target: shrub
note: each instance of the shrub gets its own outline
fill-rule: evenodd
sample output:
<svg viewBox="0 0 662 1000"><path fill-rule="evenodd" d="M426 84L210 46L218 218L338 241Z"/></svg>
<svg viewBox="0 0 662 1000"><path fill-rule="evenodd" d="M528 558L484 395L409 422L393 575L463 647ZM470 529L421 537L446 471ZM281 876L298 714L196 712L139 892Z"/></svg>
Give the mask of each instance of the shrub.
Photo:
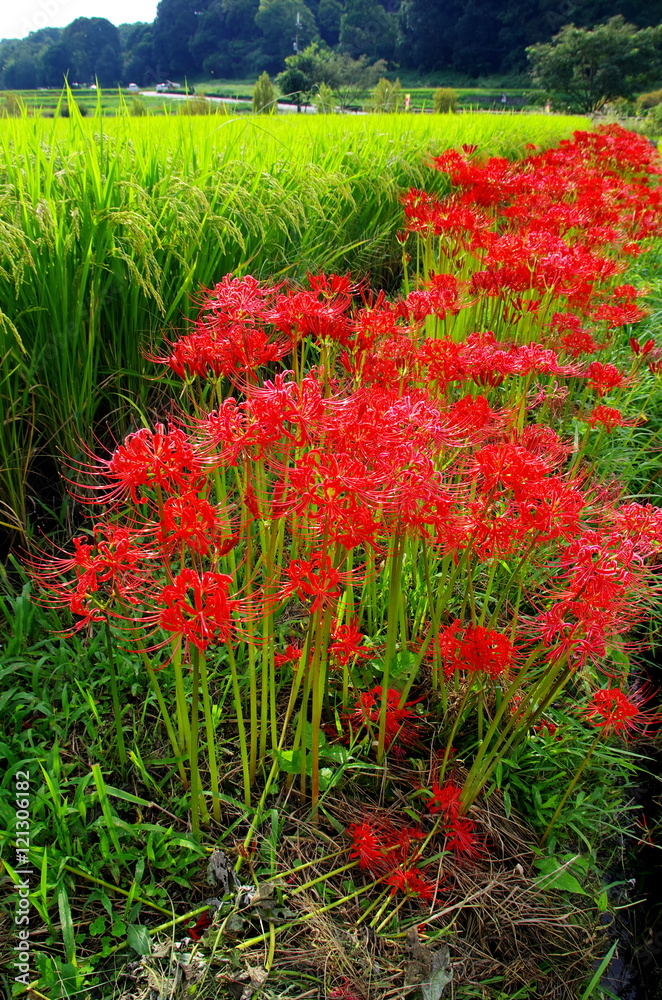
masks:
<svg viewBox="0 0 662 1000"><path fill-rule="evenodd" d="M253 90L252 103L252 109L255 114L273 114L277 111L276 94L275 89L268 73L265 70L258 79Z"/></svg>
<svg viewBox="0 0 662 1000"><path fill-rule="evenodd" d="M435 90L433 97L433 108L436 113L456 113L458 106L458 96L456 91L452 88L439 88Z"/></svg>
<svg viewBox="0 0 662 1000"><path fill-rule="evenodd" d="M367 106L368 110L379 113L393 113L398 112L401 108L403 99L401 91L401 85L398 78L394 83L385 78L381 78L376 84L372 100Z"/></svg>
<svg viewBox="0 0 662 1000"><path fill-rule="evenodd" d="M318 114L330 114L335 112L336 106L336 101L334 92L330 86L323 82L320 85L315 103Z"/></svg>
<svg viewBox="0 0 662 1000"><path fill-rule="evenodd" d="M138 97L134 97L129 104L129 115L137 117L146 116L148 113L147 107L142 99Z"/></svg>
<svg viewBox="0 0 662 1000"><path fill-rule="evenodd" d="M25 109L25 105L20 96L12 92L9 92L4 95L4 106L0 108L0 117L20 117L23 113Z"/></svg>
<svg viewBox="0 0 662 1000"><path fill-rule="evenodd" d="M202 96L198 96L181 102L179 113L183 115L198 115L227 114L227 109L223 103L215 103Z"/></svg>
<svg viewBox="0 0 662 1000"><path fill-rule="evenodd" d="M653 91L641 94L637 99L637 103L641 109L645 110L653 108L662 103L662 89L658 89Z"/></svg>

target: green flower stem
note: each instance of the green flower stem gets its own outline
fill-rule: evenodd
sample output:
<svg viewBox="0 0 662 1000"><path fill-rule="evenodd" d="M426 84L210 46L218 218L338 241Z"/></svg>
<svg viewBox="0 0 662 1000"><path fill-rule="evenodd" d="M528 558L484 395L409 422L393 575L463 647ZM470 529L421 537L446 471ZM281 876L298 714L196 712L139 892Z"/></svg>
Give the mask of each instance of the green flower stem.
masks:
<svg viewBox="0 0 662 1000"><path fill-rule="evenodd" d="M312 702L311 725L311 801L312 819L316 823L319 798L319 738L323 703L326 686L327 656L331 625L332 612L331 608L327 607L318 625L312 668Z"/></svg>
<svg viewBox="0 0 662 1000"><path fill-rule="evenodd" d="M144 650L140 650L140 655L147 670L151 685L154 691L162 718L165 725L184 788L188 790L189 780L182 761L182 748L172 723L169 710L166 704L153 667Z"/></svg>
<svg viewBox="0 0 662 1000"><path fill-rule="evenodd" d="M243 775L244 795L244 803L247 809L251 807L251 791L250 768L244 718L242 707L241 695L234 652L230 643L226 643L226 648L230 665L234 698Z"/></svg>
<svg viewBox="0 0 662 1000"><path fill-rule="evenodd" d="M394 658L396 646L401 590L402 565L404 553L404 537L400 532L396 533L390 568L386 645L384 657L382 681L382 697L379 720L379 727L377 753L377 763L382 764L385 753L386 719L387 713L387 696L389 684L391 664Z"/></svg>
<svg viewBox="0 0 662 1000"><path fill-rule="evenodd" d="M281 732L271 768L266 780L262 794L255 811L244 841L244 847L248 848L255 832L260 824L266 800L271 791L271 787L280 769L278 754L284 747L298 694L303 679L304 665L309 658L313 621L312 616L309 622L307 638L298 666L295 670L285 715L281 728ZM241 862L241 855L238 860L238 866Z"/></svg>
<svg viewBox="0 0 662 1000"><path fill-rule="evenodd" d="M192 658L192 690L189 757L191 777L191 821L193 834L198 838L200 831L200 821L204 822L207 817L202 795L198 756L199 718L200 658L199 649L193 645L191 654Z"/></svg>
<svg viewBox="0 0 662 1000"><path fill-rule="evenodd" d="M203 700L203 711L205 722L212 798L213 814L216 822L220 822L220 808L218 767L215 746L215 736L212 704L209 691L209 680L205 655L199 654L199 663L201 687Z"/></svg>
<svg viewBox="0 0 662 1000"><path fill-rule="evenodd" d="M559 667L554 675L555 679L560 671L560 677L557 682L549 687L541 702L526 716L520 709L506 726L500 736L500 743L491 748L489 762L481 771L474 762L466 780L462 795L462 806L465 811L476 798L498 765L512 747L518 737L522 737L541 716L545 709L563 688L571 675L569 670ZM535 688L532 694L523 699L523 704L533 703L533 696L537 693ZM499 711L509 704L509 699L505 698ZM479 755L487 744L487 738L480 747ZM495 753L496 746L500 746L499 750Z"/></svg>
<svg viewBox="0 0 662 1000"><path fill-rule="evenodd" d="M112 702L117 746L120 763L125 766L127 759L126 748L124 738L121 712L118 692L114 653L109 623L105 621L105 630Z"/></svg>
<svg viewBox="0 0 662 1000"><path fill-rule="evenodd" d="M540 841L540 848L544 847L555 824L574 789L589 763L598 744L602 736L602 732L598 731L586 755L581 763L555 811Z"/></svg>
<svg viewBox="0 0 662 1000"><path fill-rule="evenodd" d="M180 753L186 751L190 754L190 731L188 715L188 707L183 675L181 655L182 654L181 637L173 641L173 652L172 657L175 685L176 718L178 726Z"/></svg>

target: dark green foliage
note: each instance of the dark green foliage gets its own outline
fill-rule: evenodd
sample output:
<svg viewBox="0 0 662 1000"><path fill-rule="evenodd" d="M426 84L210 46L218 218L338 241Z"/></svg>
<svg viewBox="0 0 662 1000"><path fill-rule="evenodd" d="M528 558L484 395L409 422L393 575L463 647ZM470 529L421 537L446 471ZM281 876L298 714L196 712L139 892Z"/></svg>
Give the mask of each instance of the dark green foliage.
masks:
<svg viewBox="0 0 662 1000"><path fill-rule="evenodd" d="M389 14L377 0L346 0L344 13L341 18L339 40L341 50L355 59L364 54L369 60L382 59L390 61L394 58L397 41L397 25L395 17Z"/></svg>
<svg viewBox="0 0 662 1000"><path fill-rule="evenodd" d="M201 15L208 5L204 0L160 0L154 24L154 53L159 74L174 79L178 76L193 75L196 71L196 61L189 48L189 42L196 33Z"/></svg>
<svg viewBox="0 0 662 1000"><path fill-rule="evenodd" d="M570 0L555 4L547 0L307 0L160 0L154 23L123 24L118 30L103 18L79 18L65 29L47 28L32 32L25 40L0 40L0 88L60 87L67 73L70 82L92 82L96 75L102 84L137 82L141 87L167 79L191 79L203 75L220 79L255 77L265 69L273 75L282 70L285 57L302 52L315 39L356 60L364 55L369 62L385 60L389 67L432 73L450 73L472 78L527 72L526 47L549 42L571 19L578 28L592 28L619 14L640 29L662 22L661 0ZM106 26L102 38L98 22Z"/></svg>
<svg viewBox="0 0 662 1000"><path fill-rule="evenodd" d="M619 98L632 98L635 91L655 82L662 70L662 26L638 30L618 15L592 30L578 28L574 25L566 25L550 43L531 46L528 50L534 82L564 102L574 110L585 112L598 110L609 101Z"/></svg>
<svg viewBox="0 0 662 1000"><path fill-rule="evenodd" d="M68 71L70 80L92 83L97 78L101 86L113 86L119 82L121 75L121 44L118 29L106 19L97 17L89 18L80 17L76 19L63 30L62 42L68 53Z"/></svg>
<svg viewBox="0 0 662 1000"><path fill-rule="evenodd" d="M255 23L262 34L261 46L267 71L275 72L281 67L284 60L293 53L300 52L316 38L318 33L314 16L306 5L295 0L262 0L254 19Z"/></svg>

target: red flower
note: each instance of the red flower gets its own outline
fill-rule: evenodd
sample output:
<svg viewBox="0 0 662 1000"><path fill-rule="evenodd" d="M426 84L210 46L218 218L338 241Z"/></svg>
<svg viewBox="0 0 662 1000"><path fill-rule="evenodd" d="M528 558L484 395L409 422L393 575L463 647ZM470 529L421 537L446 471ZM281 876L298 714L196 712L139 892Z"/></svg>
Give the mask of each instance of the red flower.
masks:
<svg viewBox="0 0 662 1000"><path fill-rule="evenodd" d="M619 409L602 405L597 405L591 412L588 417L588 422L592 428L599 424L605 428L607 432L611 432L615 427L628 427L637 426L637 421L626 420Z"/></svg>
<svg viewBox="0 0 662 1000"><path fill-rule="evenodd" d="M386 875L385 882L391 887L392 895L399 891L409 896L415 896L428 902L433 899L437 890L437 884L425 879L417 869L398 868Z"/></svg>
<svg viewBox="0 0 662 1000"><path fill-rule="evenodd" d="M110 490L102 486L91 488L101 492L103 500L114 500L129 494L134 503L142 502L137 492L158 488L168 492L178 490L197 492L201 487L208 472L214 465L214 459L202 451L198 445L179 428L165 430L164 426L159 424L154 431L144 428L128 435L109 459L100 463L107 477L115 486Z"/></svg>
<svg viewBox="0 0 662 1000"><path fill-rule="evenodd" d="M446 677L450 677L456 669L464 669L474 673L482 671L495 678L512 666L516 649L504 634L481 626L468 626L464 631L464 635L460 634L462 626L460 620L456 620L440 632L438 638L439 649L444 662L444 672Z"/></svg>
<svg viewBox="0 0 662 1000"><path fill-rule="evenodd" d="M597 361L591 363L587 369L587 373L589 380L588 384L596 390L600 396L605 395L614 389L624 386L631 383L631 379L629 379L613 365L609 364L603 364Z"/></svg>
<svg viewBox="0 0 662 1000"><path fill-rule="evenodd" d="M432 793L426 804L428 811L433 814L438 813L443 813L449 820L458 816L460 811L462 787L449 779L442 787L435 781L432 786Z"/></svg>
<svg viewBox="0 0 662 1000"><path fill-rule="evenodd" d="M397 738L400 744L406 746L415 743L419 736L418 716L409 709L416 702L407 702L400 708L400 693L390 687L387 692L387 697L385 739L385 748L388 750ZM348 720L358 727L364 726L375 727L379 725L382 701L382 686L376 686L372 690L362 693L355 704L355 710Z"/></svg>
<svg viewBox="0 0 662 1000"><path fill-rule="evenodd" d="M290 581L281 589L280 598L291 596L295 592L303 600L314 598L313 602L310 608L311 612L315 612L340 596L341 574L335 569L331 560L327 554L320 552L312 554L310 559L296 559L291 561L286 571Z"/></svg>
<svg viewBox="0 0 662 1000"><path fill-rule="evenodd" d="M631 690L629 697L618 688L607 688L596 691L584 712L586 718L595 728L603 731L606 735L615 734L623 736L640 734L653 727L658 727L662 718L659 710L644 710L642 707L654 694L644 688Z"/></svg>
<svg viewBox="0 0 662 1000"><path fill-rule="evenodd" d="M236 627L231 614L238 603L227 596L232 577L224 574L212 572L199 573L191 569L184 569L161 591L160 602L165 605L159 616L159 624L168 631L179 634L203 652L214 641L226 642L236 634Z"/></svg>
<svg viewBox="0 0 662 1000"><path fill-rule="evenodd" d="M358 629L358 619L354 619L350 624L335 624L331 634L332 641L327 649L331 657L339 664L344 666L352 659L356 657L363 658L371 658L374 654L374 650L360 645L365 637Z"/></svg>

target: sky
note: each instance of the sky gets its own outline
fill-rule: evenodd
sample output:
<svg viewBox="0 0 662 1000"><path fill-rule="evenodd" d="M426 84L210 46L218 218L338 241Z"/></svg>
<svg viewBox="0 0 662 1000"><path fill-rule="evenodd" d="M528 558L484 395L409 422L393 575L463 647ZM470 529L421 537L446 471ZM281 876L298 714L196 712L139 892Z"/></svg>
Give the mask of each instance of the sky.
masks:
<svg viewBox="0 0 662 1000"><path fill-rule="evenodd" d="M64 27L78 17L104 17L117 25L126 22L146 21L150 22L154 20L158 0L12 0L0 0L0 38L23 38L33 31L43 27Z"/></svg>

